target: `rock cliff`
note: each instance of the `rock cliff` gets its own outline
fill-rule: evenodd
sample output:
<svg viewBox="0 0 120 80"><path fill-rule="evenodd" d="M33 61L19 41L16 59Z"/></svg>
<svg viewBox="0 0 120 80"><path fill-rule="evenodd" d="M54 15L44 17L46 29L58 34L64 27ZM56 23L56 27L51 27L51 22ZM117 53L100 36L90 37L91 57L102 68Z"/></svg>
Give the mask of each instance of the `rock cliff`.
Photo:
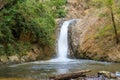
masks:
<svg viewBox="0 0 120 80"><path fill-rule="evenodd" d="M79 3L80 6L82 2L79 1L78 3L77 1L75 2L71 2L71 0L68 0L70 4L71 3L73 7L74 11L67 15L70 17L71 15L71 18L76 18L80 19L76 24L71 26L69 30L69 44L70 52L73 58L78 58L91 59L96 60L107 61L120 62L120 44L116 44L115 42L115 38L113 28L111 30L111 34L109 30L107 30L101 31L104 29L108 27L105 27L111 24L110 19L109 19L105 17L101 17L100 15L108 12L107 9L103 8L102 9L90 8L86 8L82 7L78 9L77 10L76 6L73 6L74 5ZM78 11L82 10L80 9L83 9L82 14ZM101 34L105 34L103 35L101 37ZM75 11L76 13L76 14L74 13ZM77 16L78 14L79 16L79 17ZM84 16L83 14L84 12ZM82 18L81 16L82 15Z"/></svg>

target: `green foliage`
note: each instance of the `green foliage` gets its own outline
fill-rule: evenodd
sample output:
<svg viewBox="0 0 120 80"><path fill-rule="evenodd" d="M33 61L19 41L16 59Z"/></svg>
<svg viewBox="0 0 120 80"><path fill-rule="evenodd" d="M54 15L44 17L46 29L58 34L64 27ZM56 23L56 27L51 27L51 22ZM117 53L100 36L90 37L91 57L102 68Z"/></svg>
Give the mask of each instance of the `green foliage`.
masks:
<svg viewBox="0 0 120 80"><path fill-rule="evenodd" d="M66 11L64 10L64 6L67 3L67 0L51 0L51 1L46 1L45 5L47 5L51 13L52 12L52 16L54 16L55 18L61 18L66 16ZM50 10L51 7L51 10ZM48 3L46 4L46 3Z"/></svg>
<svg viewBox="0 0 120 80"><path fill-rule="evenodd" d="M15 55L16 53L20 55L21 56L25 55L25 51L26 52L30 49L29 45L30 47L30 44L26 42L27 43L20 42L16 42L15 45L9 43L7 44L5 53L7 54L4 54L8 56L11 55Z"/></svg>
<svg viewBox="0 0 120 80"><path fill-rule="evenodd" d="M56 26L55 23L54 19L57 18L61 17L65 17L65 11L63 6L65 5L66 1L67 0L55 0L47 1L43 3L38 0L7 0L7 3L5 7L1 10L0 15L0 43L5 43L4 48L0 48L4 51L4 50L6 51L0 54L5 54L9 55L17 53L21 54L23 52L27 51L27 48L24 49L25 45L20 46L17 46L19 41L21 42L20 45L25 43L27 42L24 42L20 41L21 34L22 32L29 33L29 32L33 34L30 35L35 37L32 38L36 38L34 40L40 44L40 45L52 47L54 45L55 39L54 40L55 26ZM21 47L23 50L20 50ZM30 43L29 41L28 43ZM18 47L18 49L16 48Z"/></svg>
<svg viewBox="0 0 120 80"><path fill-rule="evenodd" d="M105 17L109 17L109 14L107 13L102 13L98 16L102 18Z"/></svg>
<svg viewBox="0 0 120 80"><path fill-rule="evenodd" d="M113 29L112 24L109 24L105 25L102 29L101 28L95 36L95 38L101 38L101 39L108 36L115 36L114 33ZM120 33L120 26L117 26L117 29L119 35ZM118 24L117 23L117 25L118 25Z"/></svg>
<svg viewBox="0 0 120 80"><path fill-rule="evenodd" d="M104 0L105 7L106 6L109 8L111 8L113 4L113 0Z"/></svg>
<svg viewBox="0 0 120 80"><path fill-rule="evenodd" d="M110 35L112 35L113 32L112 25L107 25L105 26L101 29L100 30L95 36L96 37L104 37Z"/></svg>
<svg viewBox="0 0 120 80"><path fill-rule="evenodd" d="M5 51L3 45L0 45L0 55L4 55Z"/></svg>

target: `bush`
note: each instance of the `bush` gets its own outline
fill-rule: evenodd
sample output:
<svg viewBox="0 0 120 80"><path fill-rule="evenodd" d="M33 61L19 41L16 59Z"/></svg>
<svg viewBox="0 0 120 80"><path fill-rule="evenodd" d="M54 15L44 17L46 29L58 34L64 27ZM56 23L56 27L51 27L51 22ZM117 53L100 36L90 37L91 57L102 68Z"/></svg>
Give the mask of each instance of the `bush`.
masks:
<svg viewBox="0 0 120 80"><path fill-rule="evenodd" d="M47 4L44 5L47 5L50 11L51 13L52 11L52 16L54 16L56 18L62 18L66 16L66 12L64 6L67 2L67 0L53 0L49 1L46 1Z"/></svg>
<svg viewBox="0 0 120 80"><path fill-rule="evenodd" d="M0 16L0 42L3 46L3 42L5 44L4 47L5 50L7 50L5 54L10 55L16 53L21 53L22 51L18 52L20 51L14 46L18 44L18 42L22 42L21 44L27 43L23 41L20 41L20 37L23 32L26 33L31 33L31 38L35 38L36 42L44 46L47 46L45 45L52 47L55 41L54 37L55 29L55 23L54 18L63 17L65 16L65 12L63 7L62 7L66 2L66 0L51 0L50 2L46 1L49 3L42 3L38 0L8 0L7 4L5 6L1 11ZM57 8L54 11L53 7ZM15 48L17 51L17 52L14 50ZM21 46L24 47L24 46L25 45ZM32 41L28 42L29 43ZM35 37L32 37L33 36Z"/></svg>

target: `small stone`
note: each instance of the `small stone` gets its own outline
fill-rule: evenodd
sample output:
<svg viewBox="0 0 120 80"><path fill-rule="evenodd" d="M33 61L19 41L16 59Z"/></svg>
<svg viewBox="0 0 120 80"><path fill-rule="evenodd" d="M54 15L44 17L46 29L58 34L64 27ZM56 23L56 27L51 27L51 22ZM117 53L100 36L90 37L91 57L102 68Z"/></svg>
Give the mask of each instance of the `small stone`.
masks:
<svg viewBox="0 0 120 80"><path fill-rule="evenodd" d="M111 73L111 78L116 79L117 77L115 74Z"/></svg>
<svg viewBox="0 0 120 80"><path fill-rule="evenodd" d="M98 76L103 75L104 77L111 78L111 73L107 71L99 71L98 74Z"/></svg>

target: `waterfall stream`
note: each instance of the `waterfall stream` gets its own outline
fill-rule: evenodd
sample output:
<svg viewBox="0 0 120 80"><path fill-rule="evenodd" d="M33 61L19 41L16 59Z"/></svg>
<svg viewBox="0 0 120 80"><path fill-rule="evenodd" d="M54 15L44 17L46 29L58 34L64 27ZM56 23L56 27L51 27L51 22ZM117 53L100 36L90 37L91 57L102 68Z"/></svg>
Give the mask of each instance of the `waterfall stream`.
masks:
<svg viewBox="0 0 120 80"><path fill-rule="evenodd" d="M68 53L68 28L70 24L71 23L75 20L68 20L70 21L65 21L62 26L61 28L59 37L58 42L58 53L57 57L61 59L68 59L67 55Z"/></svg>
<svg viewBox="0 0 120 80"><path fill-rule="evenodd" d="M65 21L61 27L60 32L59 38L58 39L58 43L57 56L56 58L51 60L51 61L58 62L56 61L60 62L63 62L70 61L72 60L67 57L68 53L68 31L69 25L73 23L76 19L72 19L72 20Z"/></svg>

